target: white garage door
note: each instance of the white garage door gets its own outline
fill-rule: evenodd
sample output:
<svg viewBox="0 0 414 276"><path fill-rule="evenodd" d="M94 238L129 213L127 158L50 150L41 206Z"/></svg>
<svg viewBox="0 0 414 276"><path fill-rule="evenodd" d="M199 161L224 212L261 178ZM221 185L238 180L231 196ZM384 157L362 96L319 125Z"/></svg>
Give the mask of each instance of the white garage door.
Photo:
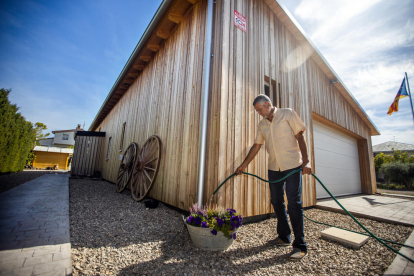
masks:
<svg viewBox="0 0 414 276"><path fill-rule="evenodd" d="M314 121L314 141L315 163L315 175L321 180L331 193L335 196L355 194L361 193L360 167L359 164L357 140L339 132L320 123ZM316 195L318 199L329 197L329 195L316 180Z"/></svg>

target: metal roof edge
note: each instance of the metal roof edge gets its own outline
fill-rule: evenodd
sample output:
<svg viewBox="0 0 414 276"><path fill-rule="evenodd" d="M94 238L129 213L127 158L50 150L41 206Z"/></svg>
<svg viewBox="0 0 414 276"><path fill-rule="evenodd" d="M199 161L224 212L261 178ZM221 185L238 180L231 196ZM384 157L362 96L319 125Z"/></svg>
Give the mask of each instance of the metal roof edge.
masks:
<svg viewBox="0 0 414 276"><path fill-rule="evenodd" d="M95 117L88 130L91 131L99 115L102 111L104 107L114 93L116 89L127 72L127 69L132 65L136 58L138 54L143 48L145 43L150 37L156 26L159 22L170 5L174 0L163 0L149 24L144 32L142 36L121 72L111 89L105 100L102 105Z"/></svg>
<svg viewBox="0 0 414 276"><path fill-rule="evenodd" d="M373 122L371 120L359 103L355 98L353 95L330 65L318 49L314 44L300 25L286 7L281 3L280 4L280 0L275 0L277 3L289 18L292 22L305 38L309 44L310 44L318 55L326 65L333 74L340 84L341 84L364 114L368 120L377 132L378 134L376 135L380 135L380 132Z"/></svg>

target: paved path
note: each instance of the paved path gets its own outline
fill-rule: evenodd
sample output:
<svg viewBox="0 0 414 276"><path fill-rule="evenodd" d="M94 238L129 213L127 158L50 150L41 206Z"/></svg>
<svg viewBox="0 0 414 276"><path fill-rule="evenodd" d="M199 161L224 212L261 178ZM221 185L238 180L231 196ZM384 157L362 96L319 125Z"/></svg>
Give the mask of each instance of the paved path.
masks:
<svg viewBox="0 0 414 276"><path fill-rule="evenodd" d="M403 190L393 190L381 189L377 189L378 194L379 193L396 194L409 195L414 196L414 191L412 190L407 191Z"/></svg>
<svg viewBox="0 0 414 276"><path fill-rule="evenodd" d="M359 216L373 219L375 220L402 224L410 226L414 226L414 200L386 196L370 195L356 195L354 196L350 196L338 198L338 201L349 211L353 214ZM338 211L343 210L331 199L325 199L321 200L318 200L316 207L317 208L333 211Z"/></svg>
<svg viewBox="0 0 414 276"><path fill-rule="evenodd" d="M338 198L338 201L350 212L354 215L369 218L376 220L407 225L414 226L414 200L401 197L393 197L373 195L357 195L346 197ZM384 275L414 275L414 264L402 257L397 255L393 262L385 273ZM333 211L343 211L332 199L325 199L323 200L318 200L316 207L317 208ZM402 246L401 251L399 252L414 260L414 250ZM414 246L414 231L404 243L411 246Z"/></svg>
<svg viewBox="0 0 414 276"><path fill-rule="evenodd" d="M47 174L0 194L0 275L71 275L72 271L71 250L69 228L69 174Z"/></svg>

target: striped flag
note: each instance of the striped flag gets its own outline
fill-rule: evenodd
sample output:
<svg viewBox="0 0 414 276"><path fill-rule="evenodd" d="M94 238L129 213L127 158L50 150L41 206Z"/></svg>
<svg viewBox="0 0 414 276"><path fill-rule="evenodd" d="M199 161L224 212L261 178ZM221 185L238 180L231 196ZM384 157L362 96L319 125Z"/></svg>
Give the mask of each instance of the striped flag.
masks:
<svg viewBox="0 0 414 276"><path fill-rule="evenodd" d="M390 115L394 112L396 112L398 111L398 107L399 99L408 96L408 93L406 87L405 76L403 80L403 81L394 100L394 101L390 107L389 108L389 112L388 110L387 114Z"/></svg>

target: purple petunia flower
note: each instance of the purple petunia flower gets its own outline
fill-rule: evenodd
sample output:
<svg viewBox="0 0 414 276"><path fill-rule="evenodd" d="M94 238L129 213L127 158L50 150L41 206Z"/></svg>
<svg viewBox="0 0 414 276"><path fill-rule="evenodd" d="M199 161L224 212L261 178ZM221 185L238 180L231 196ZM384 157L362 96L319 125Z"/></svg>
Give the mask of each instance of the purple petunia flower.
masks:
<svg viewBox="0 0 414 276"><path fill-rule="evenodd" d="M194 220L194 224L196 225L200 225L202 221L200 217L196 217Z"/></svg>
<svg viewBox="0 0 414 276"><path fill-rule="evenodd" d="M214 235L217 235L217 231L214 229L210 232Z"/></svg>
<svg viewBox="0 0 414 276"><path fill-rule="evenodd" d="M236 233L233 234L233 238L235 241L236 237Z"/></svg>
<svg viewBox="0 0 414 276"><path fill-rule="evenodd" d="M224 223L224 221L222 219L218 218L217 219L217 225L220 227L222 227Z"/></svg>
<svg viewBox="0 0 414 276"><path fill-rule="evenodd" d="M201 225L202 228L208 228L207 223L208 222L202 222Z"/></svg>
<svg viewBox="0 0 414 276"><path fill-rule="evenodd" d="M190 216L187 221L188 223L192 223L194 219L194 217L192 216Z"/></svg>
<svg viewBox="0 0 414 276"><path fill-rule="evenodd" d="M232 220L231 225L231 230L233 230L236 226L236 225Z"/></svg>

